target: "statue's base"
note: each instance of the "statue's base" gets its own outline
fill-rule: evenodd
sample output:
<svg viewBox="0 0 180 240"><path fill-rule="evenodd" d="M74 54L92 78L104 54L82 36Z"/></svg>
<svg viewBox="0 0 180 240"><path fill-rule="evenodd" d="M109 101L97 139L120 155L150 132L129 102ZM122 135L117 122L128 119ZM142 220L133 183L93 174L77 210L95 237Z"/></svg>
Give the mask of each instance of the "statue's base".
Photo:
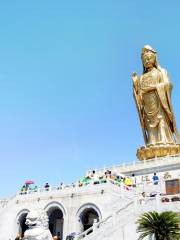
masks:
<svg viewBox="0 0 180 240"><path fill-rule="evenodd" d="M145 146L142 147L137 150L137 152L136 156L137 156L139 160L146 160L156 158L158 157L171 156L175 155L180 154L180 144L174 144L170 145L170 144L168 145L154 145L145 147Z"/></svg>

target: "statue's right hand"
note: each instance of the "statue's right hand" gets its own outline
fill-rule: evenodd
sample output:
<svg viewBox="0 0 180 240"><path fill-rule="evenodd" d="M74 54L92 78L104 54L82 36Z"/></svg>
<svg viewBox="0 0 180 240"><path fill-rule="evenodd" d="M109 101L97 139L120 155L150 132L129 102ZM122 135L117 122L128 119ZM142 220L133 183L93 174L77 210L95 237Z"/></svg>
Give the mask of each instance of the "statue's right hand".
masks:
<svg viewBox="0 0 180 240"><path fill-rule="evenodd" d="M138 79L139 81L137 74L138 73L133 72L132 74L132 78L135 91L138 92Z"/></svg>

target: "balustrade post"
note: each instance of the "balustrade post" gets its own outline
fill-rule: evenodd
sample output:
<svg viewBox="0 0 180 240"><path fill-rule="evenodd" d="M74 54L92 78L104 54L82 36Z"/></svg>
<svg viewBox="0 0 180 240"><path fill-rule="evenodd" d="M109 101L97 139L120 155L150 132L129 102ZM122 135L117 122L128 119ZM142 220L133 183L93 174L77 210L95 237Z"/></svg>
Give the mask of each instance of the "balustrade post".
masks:
<svg viewBox="0 0 180 240"><path fill-rule="evenodd" d="M98 223L96 218L95 220L94 218L93 227L93 233L96 231Z"/></svg>
<svg viewBox="0 0 180 240"><path fill-rule="evenodd" d="M125 230L124 226L121 227L122 233L122 240L125 240Z"/></svg>
<svg viewBox="0 0 180 240"><path fill-rule="evenodd" d="M156 198L156 208L159 213L160 210L160 195L161 194L157 193Z"/></svg>
<svg viewBox="0 0 180 240"><path fill-rule="evenodd" d="M134 198L134 213L136 214L138 210L138 197L135 193Z"/></svg>
<svg viewBox="0 0 180 240"><path fill-rule="evenodd" d="M120 183L120 192L122 199L124 196L124 184L122 183Z"/></svg>
<svg viewBox="0 0 180 240"><path fill-rule="evenodd" d="M114 227L117 223L117 214L115 213L113 213L112 217L113 225Z"/></svg>

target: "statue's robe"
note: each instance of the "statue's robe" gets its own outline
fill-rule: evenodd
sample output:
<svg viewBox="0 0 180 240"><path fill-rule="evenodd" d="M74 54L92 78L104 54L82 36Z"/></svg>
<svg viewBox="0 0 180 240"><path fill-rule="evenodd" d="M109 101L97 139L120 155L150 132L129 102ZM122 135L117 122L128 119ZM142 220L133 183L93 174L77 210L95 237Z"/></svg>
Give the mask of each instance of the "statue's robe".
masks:
<svg viewBox="0 0 180 240"><path fill-rule="evenodd" d="M169 120L170 126L172 132L175 136L177 144L178 143L180 143L180 138L179 134L177 130L176 123L175 119L171 102L171 98L172 84L169 79L168 74L166 70L162 68L160 68L160 69L162 76L162 83L157 85L157 91L159 98L161 102L161 104Z"/></svg>
<svg viewBox="0 0 180 240"><path fill-rule="evenodd" d="M170 81L166 70L159 67L153 71L155 72L144 73L141 77L138 84L139 88L138 93L134 88L134 96L136 103L143 132L144 138L146 144L167 143L180 143L180 138L177 130L176 125L175 119L171 102L171 97L172 85ZM154 90L150 90L144 93L143 92L143 88L145 89L151 86L151 84L154 88ZM160 127L159 123L161 122L160 119L161 117L165 123ZM158 140L156 136L157 135L161 136Z"/></svg>

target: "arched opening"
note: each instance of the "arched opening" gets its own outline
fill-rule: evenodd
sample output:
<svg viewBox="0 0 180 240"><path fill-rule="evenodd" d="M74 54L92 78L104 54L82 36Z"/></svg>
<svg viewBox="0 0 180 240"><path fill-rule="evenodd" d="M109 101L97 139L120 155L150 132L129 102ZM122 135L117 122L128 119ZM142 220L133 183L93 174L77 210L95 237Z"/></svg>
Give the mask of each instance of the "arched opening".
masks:
<svg viewBox="0 0 180 240"><path fill-rule="evenodd" d="M64 223L63 213L60 208L56 207L51 207L48 211L47 213L49 218L49 229L53 237L54 236L59 236L61 240L63 239L63 221Z"/></svg>
<svg viewBox="0 0 180 240"><path fill-rule="evenodd" d="M26 224L25 225L27 214L29 213L22 213L19 218L18 220L19 226L19 232L18 232L22 238L23 236L24 238L24 234L25 232L28 228Z"/></svg>
<svg viewBox="0 0 180 240"><path fill-rule="evenodd" d="M85 231L91 227L92 227L95 220L98 222L99 221L99 217L98 212L93 208L92 207L84 209L82 213L80 215L80 219L82 227L82 231Z"/></svg>

